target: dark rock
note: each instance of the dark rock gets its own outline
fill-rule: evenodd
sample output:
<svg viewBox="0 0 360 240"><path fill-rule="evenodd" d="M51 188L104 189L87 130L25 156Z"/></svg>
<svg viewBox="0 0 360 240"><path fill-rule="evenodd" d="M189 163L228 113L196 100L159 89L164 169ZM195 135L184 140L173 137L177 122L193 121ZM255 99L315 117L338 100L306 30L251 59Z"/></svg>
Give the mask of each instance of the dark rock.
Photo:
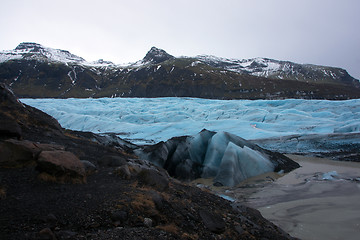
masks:
<svg viewBox="0 0 360 240"><path fill-rule="evenodd" d="M14 93L6 84L1 82L0 85L0 103L15 104L16 104L20 103L18 99L15 95Z"/></svg>
<svg viewBox="0 0 360 240"><path fill-rule="evenodd" d="M153 220L149 218L148 218L144 218L144 224L145 226L150 228L151 226L152 228Z"/></svg>
<svg viewBox="0 0 360 240"><path fill-rule="evenodd" d="M0 200L5 199L6 199L6 188L4 186L0 185ZM1 177L0 179L0 184L1 182Z"/></svg>
<svg viewBox="0 0 360 240"><path fill-rule="evenodd" d="M51 213L47 215L44 219L45 222L52 223L57 222L58 219L57 218L54 214Z"/></svg>
<svg viewBox="0 0 360 240"><path fill-rule="evenodd" d="M37 147L41 149L41 151L53 151L58 150L65 151L65 147L63 145L51 144L38 143L34 143Z"/></svg>
<svg viewBox="0 0 360 240"><path fill-rule="evenodd" d="M100 166L113 167L118 167L127 164L127 160L120 156L116 156L108 155L100 159L100 161L98 161L98 163Z"/></svg>
<svg viewBox="0 0 360 240"><path fill-rule="evenodd" d="M164 199L159 193L155 191L151 191L151 193L150 191L151 197L155 205L155 206L158 210L162 210L164 208L164 204L165 200Z"/></svg>
<svg viewBox="0 0 360 240"><path fill-rule="evenodd" d="M3 139L6 136L10 137L25 138L27 139L36 138L39 133L42 135L49 134L55 134L59 136L62 134L62 129L59 123L54 118L35 108L26 105L20 102L9 87L3 83L0 83L0 124L1 128L0 135Z"/></svg>
<svg viewBox="0 0 360 240"><path fill-rule="evenodd" d="M12 118L0 112L0 138L5 138L14 137L18 139L20 139L22 134L22 131L18 123Z"/></svg>
<svg viewBox="0 0 360 240"><path fill-rule="evenodd" d="M159 143L145 147L143 150L143 152L139 152L141 157L145 157L147 159L151 159L154 164L160 167L163 167L165 164L169 156L169 150L166 143L162 141L159 142Z"/></svg>
<svg viewBox="0 0 360 240"><path fill-rule="evenodd" d="M66 239L74 239L75 235L76 237L78 233L76 232L75 232L68 230L62 230L58 232L56 232L56 235L57 239L61 240Z"/></svg>
<svg viewBox="0 0 360 240"><path fill-rule="evenodd" d="M212 232L219 234L224 232L225 230L225 222L220 216L216 215L213 214L206 210L199 210L199 214L205 226Z"/></svg>
<svg viewBox="0 0 360 240"><path fill-rule="evenodd" d="M51 230L50 228L45 228L41 230L38 235L39 235L39 238L37 239L46 240L55 240L57 239L54 234Z"/></svg>
<svg viewBox="0 0 360 240"><path fill-rule="evenodd" d="M128 165L122 165L124 166L117 167L114 172L123 179L127 179L127 180L131 179L132 174L131 173L129 169Z"/></svg>
<svg viewBox="0 0 360 240"><path fill-rule="evenodd" d="M215 182L214 181L213 186L220 187L225 186L220 182Z"/></svg>
<svg viewBox="0 0 360 240"><path fill-rule="evenodd" d="M97 169L97 168L92 162L85 160L81 160L82 164L83 164L85 169L85 173L86 175L90 175L96 171Z"/></svg>
<svg viewBox="0 0 360 240"><path fill-rule="evenodd" d="M113 147L124 150L125 151L130 151L135 149L139 147L138 146L117 136L115 133L105 133L107 134L97 135L93 135L92 137L94 140L95 138L98 143L106 146Z"/></svg>
<svg viewBox="0 0 360 240"><path fill-rule="evenodd" d="M161 49L154 47L153 46L143 59L143 62L147 62L155 64L160 63L167 60L174 58L174 57L169 54L165 51Z"/></svg>
<svg viewBox="0 0 360 240"><path fill-rule="evenodd" d="M85 168L83 164L75 155L70 152L64 151L42 151L39 156L37 163L38 163L37 168L40 172L44 172L50 175L55 177L57 181L64 182L62 181L68 182L66 181L75 182L81 182L81 183L86 181L85 174Z"/></svg>
<svg viewBox="0 0 360 240"><path fill-rule="evenodd" d="M23 141L12 139L0 142L0 167L20 167L31 164L34 164L37 157L40 154L41 150L38 145L30 141L25 140Z"/></svg>
<svg viewBox="0 0 360 240"><path fill-rule="evenodd" d="M243 228L239 225L235 226L235 229L240 235L244 233L244 232Z"/></svg>
<svg viewBox="0 0 360 240"><path fill-rule="evenodd" d="M120 210L115 211L111 212L111 216L110 216L112 221L115 222L120 221L121 223L125 222L128 218L128 213L124 211Z"/></svg>
<svg viewBox="0 0 360 240"><path fill-rule="evenodd" d="M150 168L148 169L143 169L139 172L138 176L139 182L145 185L152 187L157 190L162 191L166 190L169 186L169 178L165 172L157 169Z"/></svg>
<svg viewBox="0 0 360 240"><path fill-rule="evenodd" d="M88 228L98 228L102 225L101 224L97 222L93 222L86 227Z"/></svg>

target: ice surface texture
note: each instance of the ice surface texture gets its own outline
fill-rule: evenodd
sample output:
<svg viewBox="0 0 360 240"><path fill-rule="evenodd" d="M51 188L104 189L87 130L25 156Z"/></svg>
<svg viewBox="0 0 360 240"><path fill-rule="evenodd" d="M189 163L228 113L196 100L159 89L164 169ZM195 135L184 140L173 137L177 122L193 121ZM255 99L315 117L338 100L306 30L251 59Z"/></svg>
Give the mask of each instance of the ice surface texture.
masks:
<svg viewBox="0 0 360 240"><path fill-rule="evenodd" d="M23 102L40 109L56 118L63 127L75 130L97 132L95 133L114 132L137 144L164 141L176 136L194 135L204 128L213 131L224 131L229 132L249 140L296 135L301 136L311 134L360 133L360 99L344 101L310 100L237 100L215 100L188 98L103 98L99 99L22 99Z"/></svg>

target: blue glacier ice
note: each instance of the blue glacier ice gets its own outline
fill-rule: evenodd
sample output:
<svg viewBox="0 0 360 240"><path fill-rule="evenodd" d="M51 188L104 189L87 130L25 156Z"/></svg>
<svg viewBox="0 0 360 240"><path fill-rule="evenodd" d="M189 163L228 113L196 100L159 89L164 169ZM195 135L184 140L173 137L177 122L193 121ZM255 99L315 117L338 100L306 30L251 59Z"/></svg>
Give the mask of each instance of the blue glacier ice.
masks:
<svg viewBox="0 0 360 240"><path fill-rule="evenodd" d="M138 151L139 156L146 158L167 169L170 175L189 180L200 177L213 178L215 183L232 187L247 178L271 171L289 171L297 167L286 159L267 150L272 150L290 153L299 153L335 151L360 150L360 99L340 101L290 99L286 100L214 100L191 98L154 98L150 99L136 98L102 98L100 99L20 99L25 103L40 109L56 118L63 127L75 130L103 133L111 132L136 144L156 144L143 148L144 152ZM199 131L206 128L210 131Z"/></svg>
<svg viewBox="0 0 360 240"><path fill-rule="evenodd" d="M349 142L360 145L360 99L341 101L291 99L285 100L215 100L191 98L101 98L99 99L20 99L25 103L40 109L56 118L62 126L69 129L99 133L113 132L125 139L137 144L157 143L177 136L190 135L195 136L202 128L217 132L229 132L246 139L255 141L260 140L258 144L273 150L286 151L291 150L301 152L323 150L332 146L327 142L320 139L327 139L330 134L336 143ZM318 144L314 144L305 136L315 136L319 136ZM264 141L264 139L277 139L277 141ZM338 135L345 136L342 140Z"/></svg>
<svg viewBox="0 0 360 240"><path fill-rule="evenodd" d="M278 171L288 172L300 166L299 165L283 155L274 153L264 149L242 138L227 132L213 132L204 129L194 136L185 136L172 138L165 142L161 142L155 145L145 146L136 152L140 158L146 159L167 170L170 175L185 180L192 180L198 178L212 178L215 184L225 186L234 186L249 178L269 172Z"/></svg>

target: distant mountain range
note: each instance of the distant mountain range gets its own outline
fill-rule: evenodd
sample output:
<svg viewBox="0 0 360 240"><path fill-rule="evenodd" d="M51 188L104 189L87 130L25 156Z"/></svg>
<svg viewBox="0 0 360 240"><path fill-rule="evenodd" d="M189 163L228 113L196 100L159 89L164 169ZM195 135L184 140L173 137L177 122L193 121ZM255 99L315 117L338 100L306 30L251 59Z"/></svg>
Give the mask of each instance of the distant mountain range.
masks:
<svg viewBox="0 0 360 240"><path fill-rule="evenodd" d="M207 55L202 55L194 57L175 57L160 49L152 47L142 60L126 65L119 65L101 59L94 62L88 62L82 58L64 50L48 48L36 43L29 43L25 42L20 44L13 50L0 51L0 81L9 85L18 96L23 97L67 98L72 97L80 98L91 97L192 97L226 99L271 99L294 98L317 99L345 99L360 98L360 82L348 74L346 70L338 68L305 64L299 64L287 61L281 61L265 58L246 59L242 60L221 58Z"/></svg>

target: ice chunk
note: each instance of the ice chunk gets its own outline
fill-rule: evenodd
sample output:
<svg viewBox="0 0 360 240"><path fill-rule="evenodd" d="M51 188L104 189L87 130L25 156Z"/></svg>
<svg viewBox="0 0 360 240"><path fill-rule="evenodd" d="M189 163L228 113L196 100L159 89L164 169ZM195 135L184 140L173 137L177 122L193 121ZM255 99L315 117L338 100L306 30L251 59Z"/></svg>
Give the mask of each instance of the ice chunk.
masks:
<svg viewBox="0 0 360 240"><path fill-rule="evenodd" d="M220 196L222 198L231 202L235 202L236 200L233 198L229 196L222 194L218 194L218 196Z"/></svg>
<svg viewBox="0 0 360 240"><path fill-rule="evenodd" d="M171 176L185 180L193 180L200 177L207 178L214 178L214 183L227 186L235 186L245 179L259 175L268 172L284 169L284 172L288 172L300 166L284 155L277 153L273 153L258 146L242 138L230 133L224 132L215 132L203 130L195 136L185 136L172 138L165 142L161 142L157 144L148 146L144 146L141 152L136 151L139 157L144 158L166 169Z"/></svg>
<svg viewBox="0 0 360 240"><path fill-rule="evenodd" d="M274 171L274 164L265 156L259 152L244 145L246 144L251 145L244 140L234 135L224 132L215 133L207 131L203 131L190 140L190 157L193 162L202 163L203 166L202 177L206 178L215 177L214 181L227 186L233 186L250 177L256 176L267 172Z"/></svg>
<svg viewBox="0 0 360 240"><path fill-rule="evenodd" d="M203 163L204 167L203 173L202 177L207 178L216 176L223 157L226 150L229 142L228 138L224 132L219 132L213 136L210 140L206 153L205 158Z"/></svg>
<svg viewBox="0 0 360 240"><path fill-rule="evenodd" d="M356 123L351 123L347 125L337 128L334 129L334 133L344 133L359 132L360 130L360 123L358 122L354 122Z"/></svg>
<svg viewBox="0 0 360 240"><path fill-rule="evenodd" d="M252 149L246 146L242 147L238 146L231 142L230 141L226 149L220 165L218 169L218 172L214 181L226 186L234 186L238 184L242 181L248 178L263 174L264 173L274 171L274 165L272 162L259 152Z"/></svg>
<svg viewBox="0 0 360 240"><path fill-rule="evenodd" d="M330 172L324 173L322 177L323 180L333 180L337 178L338 178L338 174L337 171L332 171Z"/></svg>
<svg viewBox="0 0 360 240"><path fill-rule="evenodd" d="M200 164L203 164L208 147L209 140L212 138L215 133L215 132L206 131L203 130L198 134L193 137L190 141L189 155L193 162Z"/></svg>

